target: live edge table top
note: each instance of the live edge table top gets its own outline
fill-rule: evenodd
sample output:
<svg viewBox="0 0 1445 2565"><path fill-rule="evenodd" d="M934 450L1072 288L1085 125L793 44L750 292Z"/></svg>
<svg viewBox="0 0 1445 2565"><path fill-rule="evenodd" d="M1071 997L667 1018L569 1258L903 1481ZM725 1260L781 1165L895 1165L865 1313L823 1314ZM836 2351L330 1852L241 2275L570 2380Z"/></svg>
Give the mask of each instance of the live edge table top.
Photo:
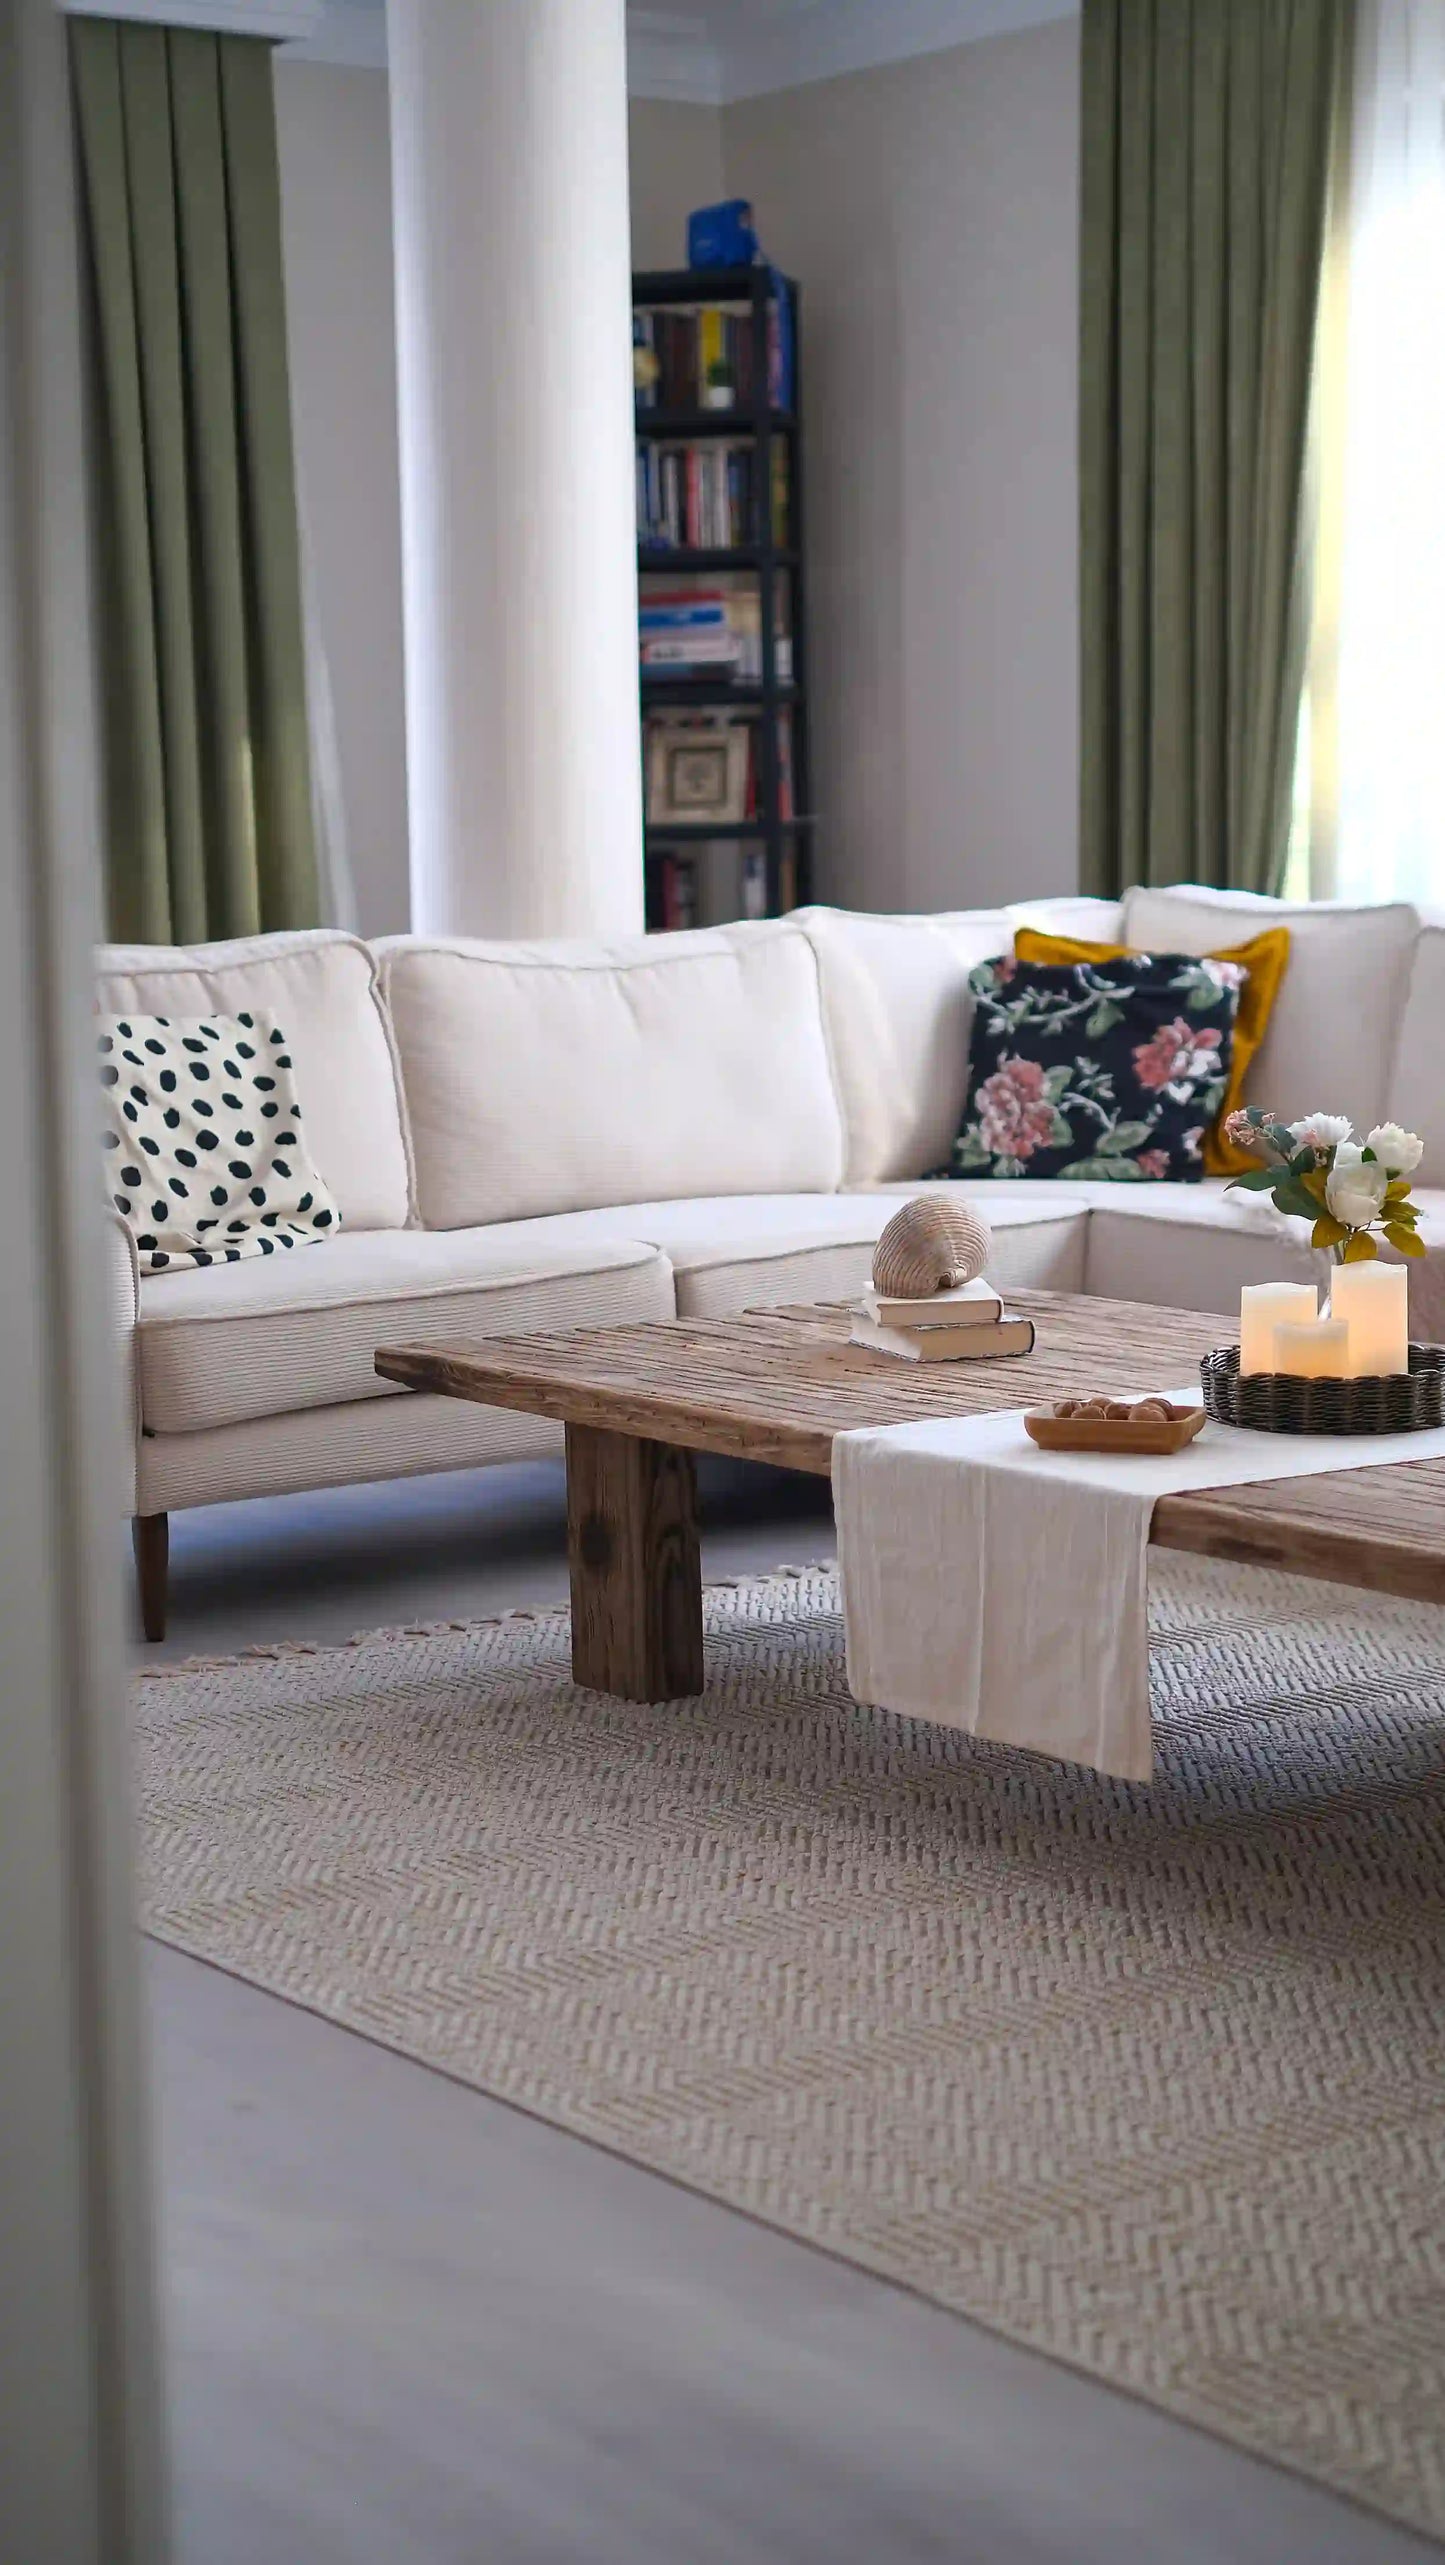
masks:
<svg viewBox="0 0 1445 2565"><path fill-rule="evenodd" d="M825 1305L764 1309L728 1319L683 1319L477 1341L465 1346L385 1348L376 1354L376 1371L414 1389L551 1417L571 1426L830 1475L832 1437L850 1428L1038 1405L1081 1393L1135 1394L1196 1379L1200 1357L1235 1332L1222 1317L1073 1295L1010 1292L1010 1307L1034 1319L1039 1339L1031 1356L916 1365L850 1345L847 1309ZM1153 1544L1314 1576L1421 1600L1445 1602L1445 1462L1438 1459L1160 1498L1153 1519Z"/></svg>

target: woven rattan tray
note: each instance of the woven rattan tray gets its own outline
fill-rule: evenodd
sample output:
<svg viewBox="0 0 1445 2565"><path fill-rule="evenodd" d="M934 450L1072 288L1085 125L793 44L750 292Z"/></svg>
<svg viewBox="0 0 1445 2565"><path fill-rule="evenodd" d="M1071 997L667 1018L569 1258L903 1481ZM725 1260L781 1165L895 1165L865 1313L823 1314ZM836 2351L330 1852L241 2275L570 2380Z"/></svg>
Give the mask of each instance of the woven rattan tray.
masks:
<svg viewBox="0 0 1445 2565"><path fill-rule="evenodd" d="M1410 1344L1408 1373L1357 1378L1307 1378L1281 1373L1240 1374L1238 1347L1218 1348L1204 1357L1200 1365L1205 1409L1216 1421L1252 1429L1297 1434L1378 1434L1440 1427L1445 1415L1445 1346Z"/></svg>

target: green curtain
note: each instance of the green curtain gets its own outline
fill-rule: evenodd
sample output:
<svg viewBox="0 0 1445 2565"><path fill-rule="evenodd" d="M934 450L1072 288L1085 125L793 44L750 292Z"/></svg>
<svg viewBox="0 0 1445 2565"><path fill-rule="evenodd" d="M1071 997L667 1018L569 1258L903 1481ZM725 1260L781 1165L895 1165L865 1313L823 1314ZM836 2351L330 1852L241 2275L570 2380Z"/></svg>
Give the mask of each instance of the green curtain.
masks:
<svg viewBox="0 0 1445 2565"><path fill-rule="evenodd" d="M69 26L91 322L92 438L98 505L102 682L107 744L107 875L111 933L126 939L187 942L318 922L271 58L264 41L72 15Z"/></svg>
<svg viewBox="0 0 1445 2565"><path fill-rule="evenodd" d="M1304 505L1313 351L1334 137L1347 95L1354 0L1083 0L1080 392L1081 870L1085 890L1113 896L1130 884L1188 881L1276 891L1283 873L1307 619Z"/></svg>

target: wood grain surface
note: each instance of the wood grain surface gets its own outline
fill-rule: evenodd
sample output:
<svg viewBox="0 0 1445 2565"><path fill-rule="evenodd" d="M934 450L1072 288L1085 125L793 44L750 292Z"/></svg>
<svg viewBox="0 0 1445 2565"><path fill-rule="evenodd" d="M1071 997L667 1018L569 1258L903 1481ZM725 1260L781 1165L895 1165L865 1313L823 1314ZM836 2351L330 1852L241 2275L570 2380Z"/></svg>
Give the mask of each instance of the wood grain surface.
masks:
<svg viewBox="0 0 1445 2565"><path fill-rule="evenodd" d="M694 1694L704 1686L701 1575L695 1504L695 1465L691 1451L637 1436L569 1423L566 1444L572 1662L576 1682L638 1701L662 1701Z"/></svg>
<svg viewBox="0 0 1445 2565"><path fill-rule="evenodd" d="M918 1367L850 1344L847 1308L819 1305L764 1310L729 1319L682 1319L436 1347L384 1348L375 1355L378 1373L412 1386L646 1439L829 1476L833 1435L852 1427L1044 1405L1069 1395L1136 1396L1191 1381L1204 1352L1235 1337L1233 1323L1217 1316L1072 1295L1018 1292L1009 1305L1035 1321L1038 1341L1031 1356ZM1419 1600L1445 1601L1445 1461L1424 1461L1160 1499L1154 1515L1154 1544L1353 1583Z"/></svg>

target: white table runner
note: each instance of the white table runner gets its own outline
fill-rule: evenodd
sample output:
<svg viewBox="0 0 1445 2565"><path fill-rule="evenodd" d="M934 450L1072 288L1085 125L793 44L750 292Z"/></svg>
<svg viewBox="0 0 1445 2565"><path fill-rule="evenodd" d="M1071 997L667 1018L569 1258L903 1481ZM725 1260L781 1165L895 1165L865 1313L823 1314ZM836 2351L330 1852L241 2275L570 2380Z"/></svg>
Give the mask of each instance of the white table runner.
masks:
<svg viewBox="0 0 1445 2565"><path fill-rule="evenodd" d="M1152 1778L1147 1615L1147 1550L1154 1503L1163 1495L1445 1456L1445 1429L1375 1437L1293 1437L1210 1424L1178 1454L1159 1458L1040 1451L1025 1435L1021 1410L839 1433L833 1443L832 1467L850 1686L862 1701L1087 1765L1130 1781ZM1196 1386L1164 1392L1177 1404L1200 1404Z"/></svg>

